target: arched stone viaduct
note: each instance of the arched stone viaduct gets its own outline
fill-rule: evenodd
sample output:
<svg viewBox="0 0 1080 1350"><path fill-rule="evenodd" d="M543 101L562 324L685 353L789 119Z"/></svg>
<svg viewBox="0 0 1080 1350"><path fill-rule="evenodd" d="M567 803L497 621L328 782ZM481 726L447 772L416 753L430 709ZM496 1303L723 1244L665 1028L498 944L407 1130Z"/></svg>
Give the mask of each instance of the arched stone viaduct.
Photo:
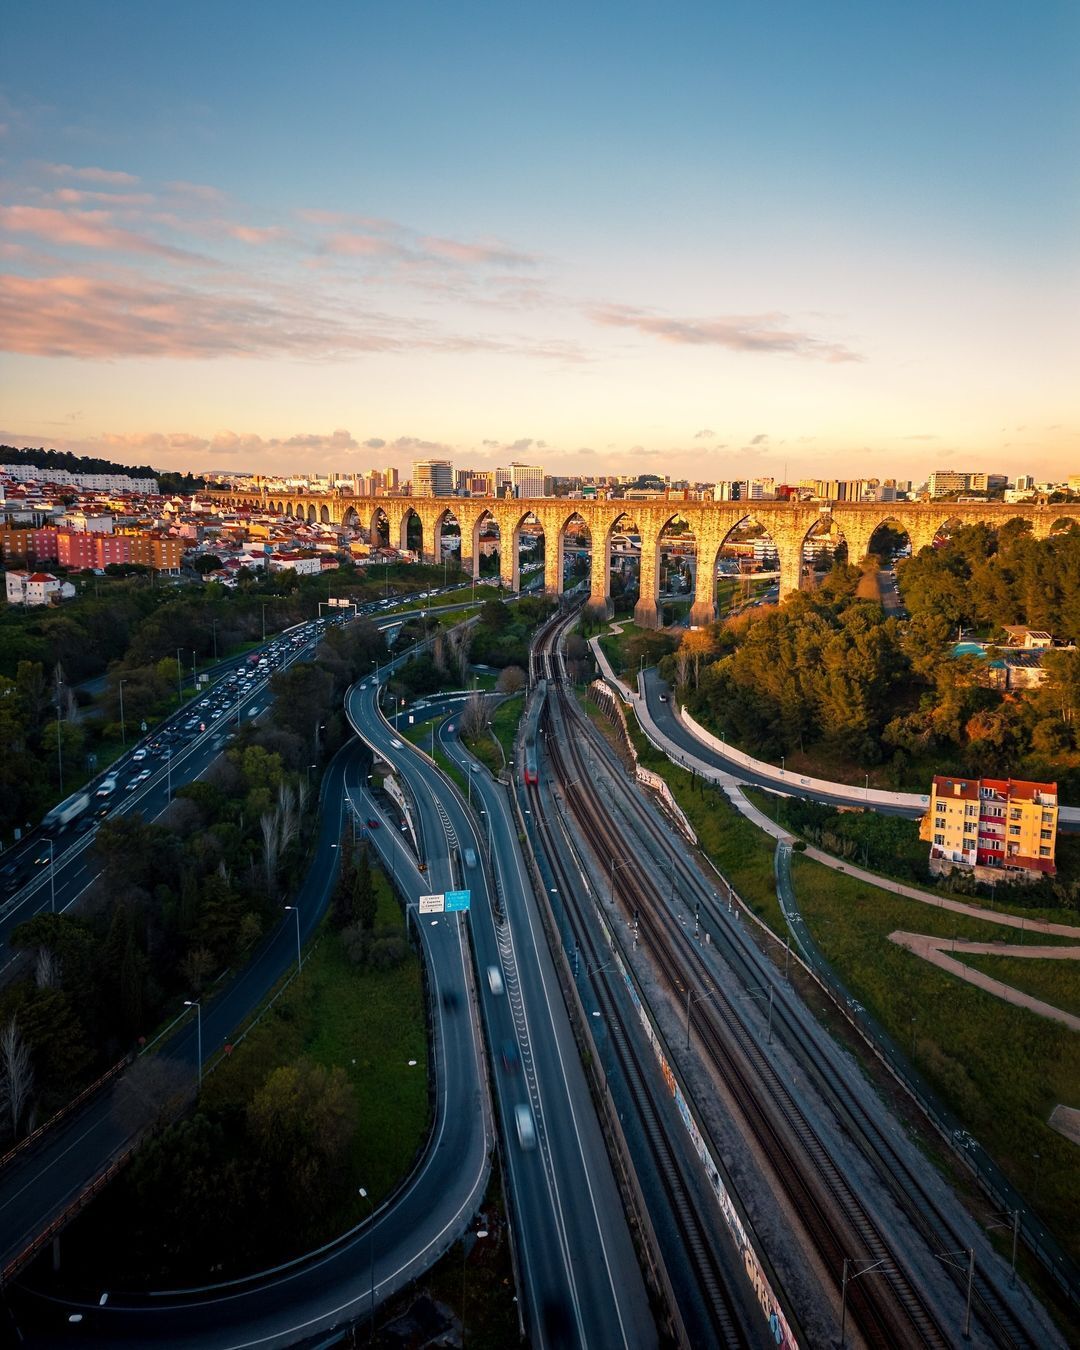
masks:
<svg viewBox="0 0 1080 1350"><path fill-rule="evenodd" d="M226 506L253 509L306 521L359 526L371 539L384 521L390 543L404 549L410 518L417 517L422 533L422 556L431 562L441 557L442 526L452 517L461 527L461 565L479 576L479 535L489 520L499 528L501 583L519 589L518 540L528 517L535 517L545 536L545 589L554 595L562 592L563 549L567 526L578 518L588 527L592 542L590 607L609 616L611 536L635 525L641 538L640 597L633 616L640 626L659 627L658 585L662 530L672 521L684 521L695 537L698 563L691 623L707 624L716 617L715 563L720 550L735 527L747 520L757 521L771 536L780 558L780 598L801 587L803 547L814 525L831 522L846 540L851 561L865 558L874 532L886 522L908 533L913 554L929 544L947 522L986 523L996 528L1015 517L1030 522L1035 538L1048 537L1055 523L1065 518L1080 521L1080 505L925 502L868 503L738 502L685 501L674 497L633 500L462 498L365 498L339 493L289 495L212 491L203 495Z"/></svg>

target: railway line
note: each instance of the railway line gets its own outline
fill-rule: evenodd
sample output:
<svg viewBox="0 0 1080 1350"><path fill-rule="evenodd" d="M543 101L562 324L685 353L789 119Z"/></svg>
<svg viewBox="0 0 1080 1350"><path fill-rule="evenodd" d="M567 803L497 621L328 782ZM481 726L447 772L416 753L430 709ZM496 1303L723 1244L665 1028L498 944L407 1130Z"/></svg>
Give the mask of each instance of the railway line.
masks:
<svg viewBox="0 0 1080 1350"><path fill-rule="evenodd" d="M788 998L786 986L776 982L773 1021L775 1033L794 1053L801 1053L803 1074L813 1083L914 1228L934 1253L961 1253L971 1244L912 1164L908 1152L897 1147L888 1129L870 1112L839 1069L835 1057L827 1053L806 1054L805 1047L823 1034L801 1001ZM609 766L621 804L634 815L641 833L647 837L653 858L666 867L671 865L684 897L694 897L695 912L700 910L715 945L746 986L760 982L760 971L753 965L744 945L732 940L717 895L681 847L672 848L672 842L629 785L608 744L601 738L594 747ZM1001 1347L1043 1345L1045 1340L1019 1317L986 1270L976 1264L972 1273L972 1309L991 1341ZM966 1294L967 1268L946 1267ZM587 732L588 724L572 703L572 713Z"/></svg>
<svg viewBox="0 0 1080 1350"><path fill-rule="evenodd" d="M657 1084L657 1075L632 1026L633 1017L619 996L622 981L617 971L611 970L608 955L586 918L580 880L566 861L566 841L559 837L561 823L549 816L537 797L533 814L546 859L562 899L577 949L593 973L592 985L601 1017L610 1035L613 1055L635 1105L652 1162L680 1234L682 1251L678 1254L690 1270L707 1310L709 1343L739 1350L762 1343L748 1332L740 1316L741 1303L732 1287L730 1267L722 1260L703 1209L701 1190L689 1175L663 1121L665 1095ZM669 1264L675 1254L666 1252Z"/></svg>
<svg viewBox="0 0 1080 1350"><path fill-rule="evenodd" d="M663 908L654 891L632 868L613 873L612 889L638 923L640 935L670 991L691 1010L697 992L695 1027L699 1042L715 1072L726 1082L739 1112L793 1210L801 1216L809 1241L839 1288L847 1262L853 1269L879 1262L877 1278L848 1283L848 1313L869 1345L946 1345L954 1342L884 1231L835 1164L829 1150L709 966L700 949ZM567 619L559 619L539 636L535 649L533 676L548 681L548 753L580 832L600 859L633 855L636 846L623 838L615 815L589 789L591 773L582 746L592 730L563 685L558 647ZM967 1245L825 1055L812 1055L806 1069L876 1170L890 1178L889 1189L935 1255ZM748 956L739 943L724 941L725 926L713 891L671 842L617 770L613 775L622 810L633 815L650 848L670 862L687 896L696 896L736 972L750 984L761 985L761 972L748 968ZM979 1273L973 1289L975 1314L988 1338L998 1345L1032 1345L1036 1340L996 1292L988 1276ZM777 980L773 989L774 1019L777 1033L795 1048L805 1039L807 1015Z"/></svg>

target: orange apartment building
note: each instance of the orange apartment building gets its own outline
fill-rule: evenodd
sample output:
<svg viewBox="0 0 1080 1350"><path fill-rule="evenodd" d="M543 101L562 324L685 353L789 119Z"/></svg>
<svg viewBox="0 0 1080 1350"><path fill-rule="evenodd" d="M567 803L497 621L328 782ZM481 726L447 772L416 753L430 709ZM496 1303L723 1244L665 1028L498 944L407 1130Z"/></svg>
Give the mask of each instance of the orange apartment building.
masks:
<svg viewBox="0 0 1080 1350"><path fill-rule="evenodd" d="M1001 871L1014 874L1014 879L1034 879L1055 874L1055 849L1058 815L1057 783L934 776L929 807L920 827L920 837L931 844L930 871L944 873L955 867L971 869L982 879L994 879Z"/></svg>

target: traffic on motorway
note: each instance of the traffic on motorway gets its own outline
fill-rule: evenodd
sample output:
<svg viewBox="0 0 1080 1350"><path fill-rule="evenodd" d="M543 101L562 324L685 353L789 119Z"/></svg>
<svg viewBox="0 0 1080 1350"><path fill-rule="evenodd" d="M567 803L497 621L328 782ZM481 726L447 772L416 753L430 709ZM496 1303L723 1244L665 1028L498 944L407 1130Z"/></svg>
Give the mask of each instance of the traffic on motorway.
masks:
<svg viewBox="0 0 1080 1350"><path fill-rule="evenodd" d="M243 718L242 706L278 671L283 669L333 625L345 624L355 617L377 617L401 606L461 589L457 585L376 600L294 626L244 655L227 659L205 674L210 681L200 697L185 704L81 788L52 809L37 828L0 856L0 912L26 887L38 881L59 858L124 801L138 796L158 771L168 768L169 761L234 715L239 725ZM247 706L247 715L257 715L258 708Z"/></svg>

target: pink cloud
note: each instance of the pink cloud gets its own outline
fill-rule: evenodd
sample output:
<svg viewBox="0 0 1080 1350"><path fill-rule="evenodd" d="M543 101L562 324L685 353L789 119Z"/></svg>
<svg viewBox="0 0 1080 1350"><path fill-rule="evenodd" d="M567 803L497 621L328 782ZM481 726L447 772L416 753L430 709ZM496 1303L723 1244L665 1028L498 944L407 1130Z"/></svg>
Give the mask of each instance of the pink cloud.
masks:
<svg viewBox="0 0 1080 1350"><path fill-rule="evenodd" d="M265 227L255 227L236 224L224 224L224 230L229 236L241 242L258 245L273 241L282 237L283 232L281 228L273 226Z"/></svg>
<svg viewBox="0 0 1080 1350"><path fill-rule="evenodd" d="M105 169L91 166L77 167L65 164L46 163L42 166L45 171L53 176L71 178L81 181L96 182L119 186L136 185L140 180L135 176L125 172Z"/></svg>
<svg viewBox="0 0 1080 1350"><path fill-rule="evenodd" d="M421 241L422 246L435 256L467 265L480 264L513 266L522 265L532 265L537 260L528 254L512 250L500 244L468 243L440 237L426 236Z"/></svg>
<svg viewBox="0 0 1080 1350"><path fill-rule="evenodd" d="M338 233L325 240L322 251L340 256L378 257L407 258L411 256L409 250L388 240L370 234Z"/></svg>
<svg viewBox="0 0 1080 1350"><path fill-rule="evenodd" d="M825 360L830 363L863 360L861 356L840 344L788 327L786 316L776 313L753 316L725 316L708 320L675 318L627 306L605 305L586 311L593 321L602 325L629 328L677 345L712 345L743 353L786 354Z"/></svg>
<svg viewBox="0 0 1080 1350"><path fill-rule="evenodd" d="M155 198L149 193L120 193L68 188L61 188L47 195L45 199L62 205L78 205L86 203L92 203L116 207L144 206L153 204Z"/></svg>
<svg viewBox="0 0 1080 1350"><path fill-rule="evenodd" d="M184 261L196 260L196 255L157 242L134 232L110 225L111 215L104 211L62 211L50 208L18 206L0 207L0 228L14 234L28 235L51 244L154 255Z"/></svg>

